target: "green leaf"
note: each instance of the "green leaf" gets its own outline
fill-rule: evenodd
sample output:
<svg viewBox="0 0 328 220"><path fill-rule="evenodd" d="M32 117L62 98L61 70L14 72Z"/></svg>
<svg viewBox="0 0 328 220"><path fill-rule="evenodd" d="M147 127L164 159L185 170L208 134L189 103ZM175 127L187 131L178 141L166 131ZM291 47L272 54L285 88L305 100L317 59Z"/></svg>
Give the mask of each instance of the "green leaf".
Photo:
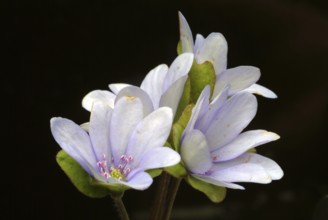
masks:
<svg viewBox="0 0 328 220"><path fill-rule="evenodd" d="M59 165L69 178L71 181L80 192L89 197L94 198L101 198L106 196L110 193L108 189L104 188L104 187L94 183L95 180L79 165L73 158L68 155L65 151L61 150L62 151L59 151L56 157L56 160Z"/></svg>
<svg viewBox="0 0 328 220"><path fill-rule="evenodd" d="M164 168L164 170L170 174L171 175L177 178L181 178L187 176L187 171L181 163L177 164L173 166Z"/></svg>
<svg viewBox="0 0 328 220"><path fill-rule="evenodd" d="M211 90L211 94L212 94L214 89L216 78L215 71L213 65L209 62L205 62L201 64L197 64L195 60L194 61L192 67L189 73L189 75L191 86L191 101L192 103L196 103L198 98L203 90L207 85L210 85Z"/></svg>
<svg viewBox="0 0 328 220"><path fill-rule="evenodd" d="M162 169L149 169L151 170L146 170L147 173L153 178L157 177L157 176L161 175L162 171Z"/></svg>
<svg viewBox="0 0 328 220"><path fill-rule="evenodd" d="M188 175L186 179L187 182L194 188L202 192L213 202L218 203L222 201L225 197L226 193L226 188L218 186L205 182L201 180Z"/></svg>

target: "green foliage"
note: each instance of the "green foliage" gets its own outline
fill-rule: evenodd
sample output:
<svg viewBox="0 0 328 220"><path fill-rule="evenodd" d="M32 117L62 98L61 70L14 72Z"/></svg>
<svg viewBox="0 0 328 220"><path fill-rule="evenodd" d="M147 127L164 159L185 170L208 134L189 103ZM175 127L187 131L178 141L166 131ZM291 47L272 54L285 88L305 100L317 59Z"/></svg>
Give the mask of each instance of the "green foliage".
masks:
<svg viewBox="0 0 328 220"><path fill-rule="evenodd" d="M95 180L72 158L64 151L62 150L60 151L59 151L56 157L56 160L59 165L69 178L71 181L80 192L89 197L94 198L101 198L106 196L110 193L109 190L104 187L95 184Z"/></svg>
<svg viewBox="0 0 328 220"><path fill-rule="evenodd" d="M187 175L187 171L181 163L178 164L170 167L166 167L164 170L171 175L177 178L179 178L186 177Z"/></svg>
<svg viewBox="0 0 328 220"><path fill-rule="evenodd" d="M192 67L189 73L189 77L191 86L191 90L190 97L192 103L196 103L198 98L203 90L207 85L210 85L211 90L211 94L212 94L214 89L216 78L215 71L213 65L209 62L205 62L201 64L197 64L195 60L194 61Z"/></svg>
<svg viewBox="0 0 328 220"><path fill-rule="evenodd" d="M189 176L186 177L186 180L193 188L198 190L202 192L213 202L217 203L221 202L225 198L226 192L226 188L217 186L203 181L194 177L189 175Z"/></svg>

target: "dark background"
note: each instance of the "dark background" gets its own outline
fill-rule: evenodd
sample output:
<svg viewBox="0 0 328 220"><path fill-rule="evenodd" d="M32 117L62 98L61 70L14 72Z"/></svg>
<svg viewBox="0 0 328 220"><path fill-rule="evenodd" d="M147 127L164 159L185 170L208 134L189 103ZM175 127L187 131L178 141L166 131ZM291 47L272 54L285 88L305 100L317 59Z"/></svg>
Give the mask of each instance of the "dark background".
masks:
<svg viewBox="0 0 328 220"><path fill-rule="evenodd" d="M49 125L50 118L56 116L67 117L80 124L88 120L88 112L81 108L81 101L84 95L95 89L107 89L108 83L123 82L139 85L146 73L157 65L163 63L170 64L176 56L176 44L178 40L178 9L186 16L194 35L199 32L205 36L212 32L222 32L229 44L228 67L251 65L259 67L262 73L259 83L275 91L280 98L271 100L260 97L258 114L249 128L262 128L281 134L281 140L258 148L258 152L276 160L285 172L284 178L268 185L244 184L246 191L228 190L226 199L221 204L213 204L202 194L183 183L177 197L172 219L212 219L235 220L239 219L268 220L328 219L327 215L320 218L318 213L328 210L327 200L316 204L328 193L327 124L328 83L327 79L328 43L328 21L327 6L324 0L299 1L265 0L236 1L232 0L210 1L185 0L177 1L77 1L63 0L41 1L13 1L9 3L9 31L3 35L10 44L10 49L7 57L12 58L11 68L15 81L2 84L1 91L4 96L16 99L14 113L15 128L7 128L16 145L14 155L6 166L15 176L12 180L4 182L11 185L10 207L0 212L8 219L117 219L111 199L89 199L77 191L56 163L55 156L60 149L51 136ZM145 219L152 203L157 180L149 190L141 192L131 190L126 192L124 199L133 219Z"/></svg>

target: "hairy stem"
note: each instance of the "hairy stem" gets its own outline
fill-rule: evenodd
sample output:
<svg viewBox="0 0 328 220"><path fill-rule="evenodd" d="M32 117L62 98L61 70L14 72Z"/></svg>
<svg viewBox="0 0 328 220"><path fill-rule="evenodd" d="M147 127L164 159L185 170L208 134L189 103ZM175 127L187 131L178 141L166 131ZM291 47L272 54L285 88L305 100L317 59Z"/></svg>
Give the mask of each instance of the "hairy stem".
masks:
<svg viewBox="0 0 328 220"><path fill-rule="evenodd" d="M122 200L123 194L119 195L112 195L112 198L114 202L118 213L121 219L122 220L129 220L129 217L126 209L124 204Z"/></svg>

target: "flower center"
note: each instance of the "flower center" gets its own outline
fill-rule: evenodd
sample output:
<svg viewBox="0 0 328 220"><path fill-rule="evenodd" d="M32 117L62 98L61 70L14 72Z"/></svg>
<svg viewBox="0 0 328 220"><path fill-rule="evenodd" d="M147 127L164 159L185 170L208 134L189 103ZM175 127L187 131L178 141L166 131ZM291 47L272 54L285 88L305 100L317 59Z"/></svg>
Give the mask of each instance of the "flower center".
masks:
<svg viewBox="0 0 328 220"><path fill-rule="evenodd" d="M105 154L104 156L104 160L99 161L97 162L97 166L101 175L103 175L106 179L113 178L120 180L125 180L127 176L131 171L130 164L132 160L133 162L133 158L131 155L127 156L128 155L122 155L120 158L120 160L117 166L114 166L114 162L113 160L111 166L108 166L107 162L105 159Z"/></svg>

